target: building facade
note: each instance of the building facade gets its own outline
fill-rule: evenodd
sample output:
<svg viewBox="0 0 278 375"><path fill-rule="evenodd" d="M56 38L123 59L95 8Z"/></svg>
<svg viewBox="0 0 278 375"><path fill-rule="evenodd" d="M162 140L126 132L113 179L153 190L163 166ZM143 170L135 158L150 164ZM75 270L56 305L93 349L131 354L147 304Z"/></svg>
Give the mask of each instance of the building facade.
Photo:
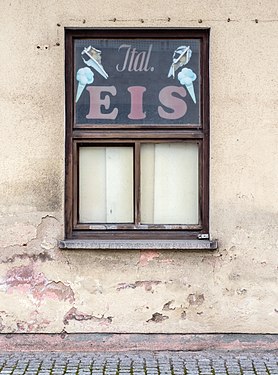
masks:
<svg viewBox="0 0 278 375"><path fill-rule="evenodd" d="M277 195L278 169L277 79L278 45L278 10L274 1L176 1L166 5L164 1L126 1L108 2L98 1L37 1L3 0L1 18L1 128L2 140L0 186L1 193L0 322L0 333L58 333L62 332L139 333L278 333ZM209 78L209 90L202 93L204 101L209 94L210 151L206 165L209 231L211 248L206 248L202 239L197 240L198 244L178 247L172 235L164 247L162 236L152 237L148 247L136 237L113 247L113 236L108 238L110 244L94 246L65 244L67 178L66 113L65 103L69 85L64 84L69 61L65 52L65 32L75 29L124 30L126 36L133 27L140 33L153 28L165 38L184 28L194 34L201 30L209 34L209 60L205 68ZM83 212L85 216L88 205L85 199Z"/></svg>

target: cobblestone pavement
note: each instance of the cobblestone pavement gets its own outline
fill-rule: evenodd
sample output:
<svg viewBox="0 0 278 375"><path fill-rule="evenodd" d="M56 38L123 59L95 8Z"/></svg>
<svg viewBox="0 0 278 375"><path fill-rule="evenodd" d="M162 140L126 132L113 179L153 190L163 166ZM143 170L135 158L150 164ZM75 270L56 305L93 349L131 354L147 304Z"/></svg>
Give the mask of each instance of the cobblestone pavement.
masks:
<svg viewBox="0 0 278 375"><path fill-rule="evenodd" d="M278 375L278 354L273 352L250 353L242 352L155 352L103 353L43 353L4 353L0 354L0 375L7 375L90 375L119 375L123 374L138 375Z"/></svg>

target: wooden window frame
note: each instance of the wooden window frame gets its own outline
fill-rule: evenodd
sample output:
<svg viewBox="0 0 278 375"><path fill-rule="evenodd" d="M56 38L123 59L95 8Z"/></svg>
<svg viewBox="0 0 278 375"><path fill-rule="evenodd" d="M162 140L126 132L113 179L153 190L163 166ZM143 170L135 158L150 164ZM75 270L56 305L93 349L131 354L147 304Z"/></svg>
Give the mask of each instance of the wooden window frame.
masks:
<svg viewBox="0 0 278 375"><path fill-rule="evenodd" d="M209 232L209 29L190 29L180 28L176 29L132 28L112 28L108 29L98 28L91 29L67 28L65 32L65 79L66 101L66 135L65 158L65 240L93 240L97 241L108 240L193 240L203 238L207 239ZM150 39L200 39L200 74L201 78L200 89L200 124L182 125L173 127L167 126L132 126L120 125L114 126L108 125L96 126L74 126L74 40L79 39L92 39L96 38L105 39L131 39L135 38ZM139 225L140 207L140 153L139 148L140 142L144 143L177 142L197 142L199 146L199 214L200 220L197 225ZM126 145L127 143L134 146L134 198L136 203L134 206L135 224L106 224L100 225L78 223L78 147L86 145Z"/></svg>

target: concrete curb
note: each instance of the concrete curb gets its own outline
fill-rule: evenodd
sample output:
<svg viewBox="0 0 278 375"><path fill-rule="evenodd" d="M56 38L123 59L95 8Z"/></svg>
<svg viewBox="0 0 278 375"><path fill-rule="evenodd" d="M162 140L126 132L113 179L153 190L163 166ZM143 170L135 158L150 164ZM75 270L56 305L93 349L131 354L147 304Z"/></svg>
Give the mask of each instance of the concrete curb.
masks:
<svg viewBox="0 0 278 375"><path fill-rule="evenodd" d="M55 351L59 352L66 351L76 352L129 351L193 351L211 350L236 351L248 350L255 351L271 351L278 350L278 335L268 334L186 334L118 334L113 333L101 334L97 333L83 334L72 334L63 333L59 334L0 334L0 350L9 352L14 351L18 352L43 351Z"/></svg>

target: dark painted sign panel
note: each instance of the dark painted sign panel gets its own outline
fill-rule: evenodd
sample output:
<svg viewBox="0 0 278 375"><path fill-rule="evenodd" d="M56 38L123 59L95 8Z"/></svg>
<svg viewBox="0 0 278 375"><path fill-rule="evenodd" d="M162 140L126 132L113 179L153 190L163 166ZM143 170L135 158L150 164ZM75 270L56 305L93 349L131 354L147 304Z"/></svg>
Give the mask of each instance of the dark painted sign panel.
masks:
<svg viewBox="0 0 278 375"><path fill-rule="evenodd" d="M148 39L81 39L75 41L75 124L138 124L142 125L185 124L200 124L200 43L198 39L171 40L161 39L152 40Z"/></svg>

